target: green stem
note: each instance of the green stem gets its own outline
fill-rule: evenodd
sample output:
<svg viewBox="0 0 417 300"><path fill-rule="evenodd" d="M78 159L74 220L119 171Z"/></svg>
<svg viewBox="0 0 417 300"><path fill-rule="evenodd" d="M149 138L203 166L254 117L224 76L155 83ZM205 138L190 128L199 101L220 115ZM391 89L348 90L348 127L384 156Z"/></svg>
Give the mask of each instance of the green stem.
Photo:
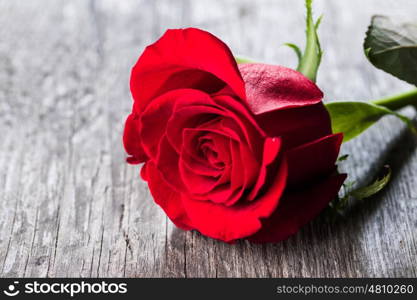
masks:
<svg viewBox="0 0 417 300"><path fill-rule="evenodd" d="M297 70L314 82L316 81L317 74L318 70L321 60L322 53L319 40L317 33L317 29L320 23L321 17L314 23L312 12L312 4L313 0L306 0L305 2L307 11L306 16L306 44L304 53L301 56Z"/></svg>
<svg viewBox="0 0 417 300"><path fill-rule="evenodd" d="M388 97L376 100L370 101L373 103L377 105L383 106L392 110L396 110L404 107L410 105L417 107L417 89L415 89L408 92L403 93Z"/></svg>

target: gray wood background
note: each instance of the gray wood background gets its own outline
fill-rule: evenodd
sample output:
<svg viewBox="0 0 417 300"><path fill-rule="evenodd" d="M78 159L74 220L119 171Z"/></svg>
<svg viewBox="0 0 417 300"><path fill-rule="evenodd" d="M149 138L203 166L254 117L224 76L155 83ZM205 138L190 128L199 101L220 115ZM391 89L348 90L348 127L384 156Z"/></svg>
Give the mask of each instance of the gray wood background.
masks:
<svg viewBox="0 0 417 300"><path fill-rule="evenodd" d="M193 26L209 30L228 43L234 52L264 61L293 67L296 62L295 55L281 44L285 42L304 43L304 9L302 0L228 1L224 0L60 1L26 1L0 0L0 276L81 277L290 277L299 276L336 277L417 276L417 141L395 118L387 117L359 138L343 146L342 153L351 155L342 167L349 172L349 180L362 184L374 179L386 163L392 166L393 178L389 186L375 197L352 205L344 217L331 224L323 215L287 241L273 245L254 245L244 242L230 245L206 238L195 232L183 232L175 228L158 206L153 203L145 183L139 180L137 166L126 165L121 140L124 121L131 107L131 99L128 86L130 69L145 46L159 37L167 28ZM324 14L320 32L325 55L317 82L326 94L326 101L341 100L367 100L410 89L408 85L372 67L363 56L362 41L372 14L379 13L399 16L403 19L417 16L417 2L413 0L354 0L346 1L316 0L315 15ZM404 113L413 116L413 109L406 109Z"/></svg>

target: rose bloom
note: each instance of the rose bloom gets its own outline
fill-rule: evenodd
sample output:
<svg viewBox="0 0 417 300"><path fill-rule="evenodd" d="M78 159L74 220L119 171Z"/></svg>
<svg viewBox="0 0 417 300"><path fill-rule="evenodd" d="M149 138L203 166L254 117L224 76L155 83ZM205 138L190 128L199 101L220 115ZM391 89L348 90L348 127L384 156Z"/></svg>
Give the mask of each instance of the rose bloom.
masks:
<svg viewBox="0 0 417 300"><path fill-rule="evenodd" d="M134 101L132 113L127 117L123 139L129 162L133 164L142 163L141 177L147 181L155 202L160 205L175 225L185 230L197 230L204 235L228 242L244 239L255 242L278 242L295 233L328 205L329 201L335 198L346 176L337 172L335 164L342 140L342 133L332 134L329 115L322 102L323 94L315 84L299 72L284 67L261 64L242 64L238 66L229 48L212 34L198 29L190 28L167 31L157 42L146 48L132 70L130 86Z"/></svg>

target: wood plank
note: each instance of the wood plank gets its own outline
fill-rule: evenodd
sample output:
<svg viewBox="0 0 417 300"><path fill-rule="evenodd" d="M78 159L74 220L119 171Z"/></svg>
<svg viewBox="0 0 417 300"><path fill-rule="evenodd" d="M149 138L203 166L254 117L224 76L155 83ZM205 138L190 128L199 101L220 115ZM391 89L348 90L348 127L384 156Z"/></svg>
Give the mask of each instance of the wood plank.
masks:
<svg viewBox="0 0 417 300"><path fill-rule="evenodd" d="M342 152L351 154L343 167L359 186L375 178L386 163L392 166L393 178L388 188L377 196L364 202L353 204L346 217L331 224L324 214L286 242L274 245L253 245L244 241L231 245L206 238L195 232L184 232L176 228L153 201L145 183L139 180L137 166L126 165L121 140L124 120L132 106L128 84L130 69L145 46L159 37L167 28L193 26L209 30L228 43L234 52L268 62L290 66L296 65L294 53L279 44L286 42L301 42L304 38L302 1L276 0L251 1L247 0L119 1L67 1L43 0L42 5L2 0L0 6L0 176L0 276L79 277L310 277L417 276L417 170L416 140L398 120L388 117L359 138L344 145ZM325 14L320 33L325 54L318 81L326 96L326 101L371 99L407 90L410 86L372 67L363 55L362 42L371 15L375 13L401 15L410 18L417 9L417 3L412 0L327 1L319 0L315 3L316 12ZM414 112L408 108L405 112L413 117Z"/></svg>

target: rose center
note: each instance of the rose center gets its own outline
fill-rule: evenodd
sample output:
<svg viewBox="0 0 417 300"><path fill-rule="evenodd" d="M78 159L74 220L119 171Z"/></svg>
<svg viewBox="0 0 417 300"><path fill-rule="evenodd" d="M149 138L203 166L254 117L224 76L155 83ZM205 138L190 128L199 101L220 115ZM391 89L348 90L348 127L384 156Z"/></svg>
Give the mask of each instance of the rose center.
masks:
<svg viewBox="0 0 417 300"><path fill-rule="evenodd" d="M228 138L222 135L210 132L209 132L199 137L198 142L198 150L199 154L208 165L216 169L224 169L226 165L230 163L230 142Z"/></svg>

